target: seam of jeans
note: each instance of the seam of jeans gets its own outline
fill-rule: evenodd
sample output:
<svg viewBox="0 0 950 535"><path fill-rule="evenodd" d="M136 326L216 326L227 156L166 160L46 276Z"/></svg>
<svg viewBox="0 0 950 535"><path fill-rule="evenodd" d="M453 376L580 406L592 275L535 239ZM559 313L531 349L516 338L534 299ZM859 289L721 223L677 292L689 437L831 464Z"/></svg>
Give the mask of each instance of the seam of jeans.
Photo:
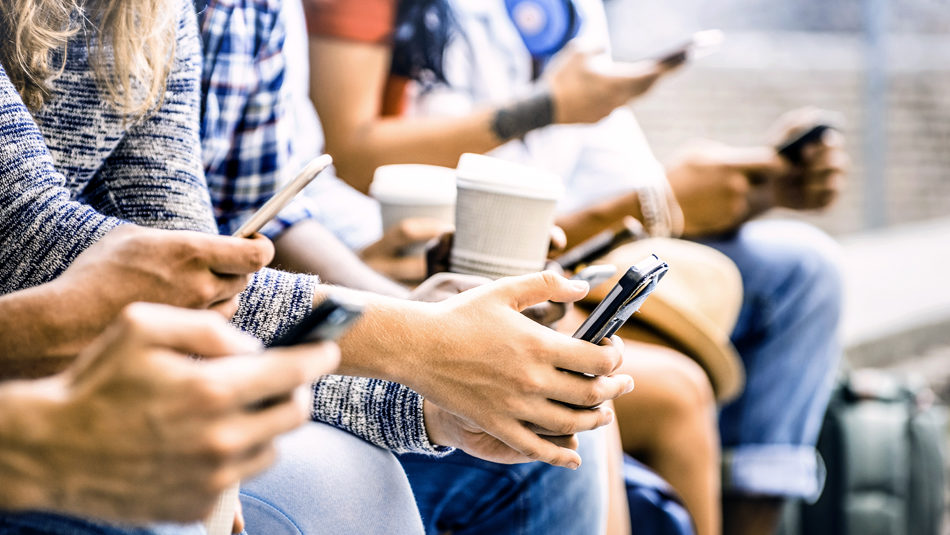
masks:
<svg viewBox="0 0 950 535"><path fill-rule="evenodd" d="M303 530L294 520L281 509L272 503L258 496L243 490L239 493L243 497L254 500L269 507L278 513L290 524L297 530L298 534L303 535Z"/></svg>

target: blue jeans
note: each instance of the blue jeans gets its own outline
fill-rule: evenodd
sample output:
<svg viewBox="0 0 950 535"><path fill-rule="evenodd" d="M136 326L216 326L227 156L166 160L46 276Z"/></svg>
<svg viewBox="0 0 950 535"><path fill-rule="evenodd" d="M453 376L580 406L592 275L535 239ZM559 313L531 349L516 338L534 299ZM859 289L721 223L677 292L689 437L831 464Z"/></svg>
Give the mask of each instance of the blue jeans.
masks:
<svg viewBox="0 0 950 535"><path fill-rule="evenodd" d="M433 534L450 531L455 535L494 533L499 534L586 534L603 533L605 529L607 496L606 439L604 429L579 434L582 465L576 472L538 462L514 465L503 465L480 460L458 451L444 458L435 459L418 455L400 455L399 459L407 474L425 525L426 533Z"/></svg>
<svg viewBox="0 0 950 535"><path fill-rule="evenodd" d="M36 512L21 514L0 514L0 535L163 535L206 535L203 526L197 524L184 526L174 525L158 525L132 528L112 526L89 520L49 513Z"/></svg>
<svg viewBox="0 0 950 535"><path fill-rule="evenodd" d="M273 467L255 478L242 483L241 498L247 534L252 535L419 534L424 530L406 476L393 454L336 428L320 423L310 423L278 440L279 459Z"/></svg>
<svg viewBox="0 0 950 535"><path fill-rule="evenodd" d="M401 534L422 534L423 528L407 479L394 455L345 432L320 423L308 423L299 429L279 438L277 444L279 457L275 465L255 478L242 483L241 496L247 535ZM204 526L197 524L184 526L166 525L137 528L125 528L47 513L0 515L0 535L172 535L205 535Z"/></svg>
<svg viewBox="0 0 950 535"><path fill-rule="evenodd" d="M740 397L722 408L720 416L720 430L723 449L723 488L726 493L767 496L815 498L820 493L824 478L823 467L814 448L830 395L840 354L837 334L842 302L842 285L838 265L838 245L821 231L801 222L766 220L747 223L733 236L703 242L722 252L733 260L741 272L744 288L743 304L732 339L746 367L747 385Z"/></svg>

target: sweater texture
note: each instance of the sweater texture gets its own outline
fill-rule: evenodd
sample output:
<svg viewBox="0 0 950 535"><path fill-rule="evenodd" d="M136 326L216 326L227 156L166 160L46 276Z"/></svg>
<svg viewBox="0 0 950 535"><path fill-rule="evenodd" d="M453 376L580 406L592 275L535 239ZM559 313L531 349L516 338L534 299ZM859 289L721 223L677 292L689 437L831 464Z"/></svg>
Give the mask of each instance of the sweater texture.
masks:
<svg viewBox="0 0 950 535"><path fill-rule="evenodd" d="M143 118L127 118L118 113L99 90L89 62L86 36L81 32L70 41L65 69L53 84L53 94L42 109L31 115L0 65L0 295L48 282L62 273L79 254L119 224L132 223L149 227L217 233L202 168L198 124L201 58L193 7L189 0L181 0L175 59L161 106ZM421 396L402 385L363 378L335 377L315 385L314 418L347 430L375 444L396 451L438 452L429 442L424 430ZM311 310L317 278L265 269L255 274L247 289L241 294L239 309L231 323L267 343L298 322Z"/></svg>

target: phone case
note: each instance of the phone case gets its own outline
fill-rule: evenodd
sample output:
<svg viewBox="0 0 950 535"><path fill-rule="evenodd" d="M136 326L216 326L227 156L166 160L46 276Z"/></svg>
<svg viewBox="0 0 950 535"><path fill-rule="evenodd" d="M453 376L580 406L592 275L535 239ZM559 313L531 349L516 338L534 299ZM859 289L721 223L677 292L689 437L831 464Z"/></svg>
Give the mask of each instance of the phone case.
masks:
<svg viewBox="0 0 950 535"><path fill-rule="evenodd" d="M629 268L606 297L598 305L573 335L576 338L598 344L606 337L612 336L640 307L669 269L668 264L655 255L651 256Z"/></svg>

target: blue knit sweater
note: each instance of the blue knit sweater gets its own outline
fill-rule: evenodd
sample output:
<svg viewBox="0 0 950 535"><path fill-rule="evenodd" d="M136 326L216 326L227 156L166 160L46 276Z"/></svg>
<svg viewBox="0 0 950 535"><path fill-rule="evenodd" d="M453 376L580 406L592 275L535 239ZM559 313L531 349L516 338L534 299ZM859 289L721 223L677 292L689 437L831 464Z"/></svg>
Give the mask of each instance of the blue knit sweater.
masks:
<svg viewBox="0 0 950 535"><path fill-rule="evenodd" d="M117 113L99 91L88 60L85 36L80 33L70 42L65 69L55 82L54 93L43 108L32 117L0 65L0 294L52 281L84 250L116 226L128 222L158 228L217 232L201 165L198 123L201 57L191 0L181 0L175 62L167 83L167 92L160 108L141 120L126 119ZM424 431L421 396L401 385L372 379L332 376L316 384L313 417L349 431L373 443L397 451L435 452ZM311 309L316 278L266 269L257 273L242 297L233 324L267 342L298 321Z"/></svg>

